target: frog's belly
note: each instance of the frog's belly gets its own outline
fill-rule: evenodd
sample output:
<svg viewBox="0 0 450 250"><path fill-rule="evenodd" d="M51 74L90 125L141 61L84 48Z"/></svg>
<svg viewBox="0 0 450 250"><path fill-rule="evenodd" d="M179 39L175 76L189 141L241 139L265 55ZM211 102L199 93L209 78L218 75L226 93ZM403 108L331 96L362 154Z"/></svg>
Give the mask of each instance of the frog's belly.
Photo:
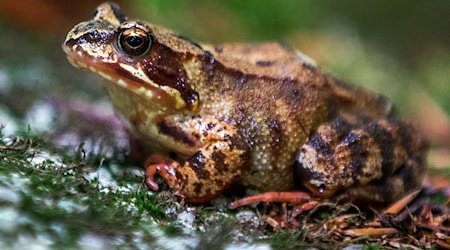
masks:
<svg viewBox="0 0 450 250"><path fill-rule="evenodd" d="M283 121L278 121L279 126L287 129L276 132L269 126L263 127L259 127L258 133L253 137L251 137L253 143L251 143L252 147L247 167L241 176L241 181L243 185L251 187L263 192L268 191L285 191L292 190L295 185L294 165L296 153L306 139L304 130L297 124L303 124L309 131L311 126L311 121L294 123ZM270 124L269 121L263 124Z"/></svg>
<svg viewBox="0 0 450 250"><path fill-rule="evenodd" d="M241 177L242 185L254 188L259 191L263 192L272 191L284 191L291 190L294 185L294 176L292 162L294 161L293 157L285 158L285 160L273 159L269 159L267 155L263 157L253 157L249 167L243 173Z"/></svg>

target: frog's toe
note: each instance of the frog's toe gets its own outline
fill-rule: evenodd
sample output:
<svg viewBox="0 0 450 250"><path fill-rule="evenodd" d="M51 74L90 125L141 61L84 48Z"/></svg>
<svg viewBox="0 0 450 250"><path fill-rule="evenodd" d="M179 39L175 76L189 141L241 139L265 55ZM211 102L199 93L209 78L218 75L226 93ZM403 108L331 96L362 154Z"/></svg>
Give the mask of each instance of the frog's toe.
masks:
<svg viewBox="0 0 450 250"><path fill-rule="evenodd" d="M173 160L170 159L163 156L157 155L153 155L149 157L148 157L144 165L146 170L145 177L145 182L148 188L154 191L160 190L158 185L154 180L155 173L161 175L161 177L165 178L166 171L168 166L172 164Z"/></svg>
<svg viewBox="0 0 450 250"><path fill-rule="evenodd" d="M295 205L311 202L311 195L305 192L265 192L257 195L245 197L241 199L234 201L229 204L229 209L234 209L241 206L249 205L253 203L260 202L276 202L287 203Z"/></svg>
<svg viewBox="0 0 450 250"><path fill-rule="evenodd" d="M154 164L156 165L152 165L146 166L145 181L145 183L149 189L154 190L152 191L157 191L159 188L158 184L154 181L154 175L158 172L159 172L160 165L158 164Z"/></svg>
<svg viewBox="0 0 450 250"><path fill-rule="evenodd" d="M181 165L177 162L164 156L156 155L152 155L146 160L145 165L146 172L145 175L145 182L148 188L156 192L159 188L158 184L154 180L154 176L157 174L173 189L176 191L181 191L181 186L180 181L177 176L177 170Z"/></svg>

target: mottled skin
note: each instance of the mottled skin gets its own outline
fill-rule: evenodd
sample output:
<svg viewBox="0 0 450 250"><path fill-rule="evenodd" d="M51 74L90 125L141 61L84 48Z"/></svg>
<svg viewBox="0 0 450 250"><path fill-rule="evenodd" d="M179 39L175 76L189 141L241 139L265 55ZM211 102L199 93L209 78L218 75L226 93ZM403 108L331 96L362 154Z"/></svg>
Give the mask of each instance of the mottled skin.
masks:
<svg viewBox="0 0 450 250"><path fill-rule="evenodd" d="M394 118L390 110L390 104L384 97L364 89L348 85L326 74L303 55L274 43L247 44L199 45L160 27L140 21L129 21L115 5L108 3L99 6L93 18L74 27L68 34L63 47L72 65L97 73L108 81L105 85L118 112L129 129L151 148L153 155L146 162L147 173L146 184L155 191L158 187L152 176L158 172L170 187L189 202L205 202L215 197L233 183L240 183L263 192L274 191L288 191L303 185L316 197L329 197L337 193L347 198L375 202L388 202L396 199L420 185L424 170L425 144L415 127L407 122ZM269 193L273 201L284 201L283 196L291 193ZM177 159L168 158L168 152L177 153Z"/></svg>

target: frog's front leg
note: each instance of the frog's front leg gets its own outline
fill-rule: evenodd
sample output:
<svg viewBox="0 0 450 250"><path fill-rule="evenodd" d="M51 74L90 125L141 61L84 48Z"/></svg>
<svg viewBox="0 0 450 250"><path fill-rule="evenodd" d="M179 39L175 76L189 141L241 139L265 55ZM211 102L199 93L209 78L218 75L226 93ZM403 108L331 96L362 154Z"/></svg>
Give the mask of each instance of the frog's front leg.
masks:
<svg viewBox="0 0 450 250"><path fill-rule="evenodd" d="M153 177L157 172L173 190L178 194L184 197L187 202L196 203L205 202L212 199L217 196L237 178L241 175L242 169L245 165L246 156L248 152L248 145L245 141L239 134L236 128L225 122L209 118L195 118L177 126L175 126L172 120L161 120L158 124L167 123L159 127L164 128L159 131L167 136L177 138L194 138L188 140L186 139L177 141L179 148L172 148L176 151L181 152L191 150L197 146L200 147L183 164L166 157L158 156L151 156L146 163L146 183L149 188L153 190L158 190L158 185L153 181ZM189 140L194 140L194 143L188 143Z"/></svg>

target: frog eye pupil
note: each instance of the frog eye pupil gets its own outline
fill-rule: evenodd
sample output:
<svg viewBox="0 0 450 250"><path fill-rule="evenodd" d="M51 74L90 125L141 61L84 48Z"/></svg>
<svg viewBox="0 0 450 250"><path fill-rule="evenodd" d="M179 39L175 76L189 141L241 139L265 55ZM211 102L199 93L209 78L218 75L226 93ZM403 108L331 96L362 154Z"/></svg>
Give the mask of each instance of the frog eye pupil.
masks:
<svg viewBox="0 0 450 250"><path fill-rule="evenodd" d="M148 51L151 46L151 39L148 34L144 31L140 29L135 28L133 29L128 29L124 30L119 33L118 41L118 45L121 50L127 54L131 56L140 56L144 54Z"/></svg>
<svg viewBox="0 0 450 250"><path fill-rule="evenodd" d="M142 45L143 41L140 37L135 36L131 36L126 38L126 43L131 47L137 48L138 47L141 45Z"/></svg>

